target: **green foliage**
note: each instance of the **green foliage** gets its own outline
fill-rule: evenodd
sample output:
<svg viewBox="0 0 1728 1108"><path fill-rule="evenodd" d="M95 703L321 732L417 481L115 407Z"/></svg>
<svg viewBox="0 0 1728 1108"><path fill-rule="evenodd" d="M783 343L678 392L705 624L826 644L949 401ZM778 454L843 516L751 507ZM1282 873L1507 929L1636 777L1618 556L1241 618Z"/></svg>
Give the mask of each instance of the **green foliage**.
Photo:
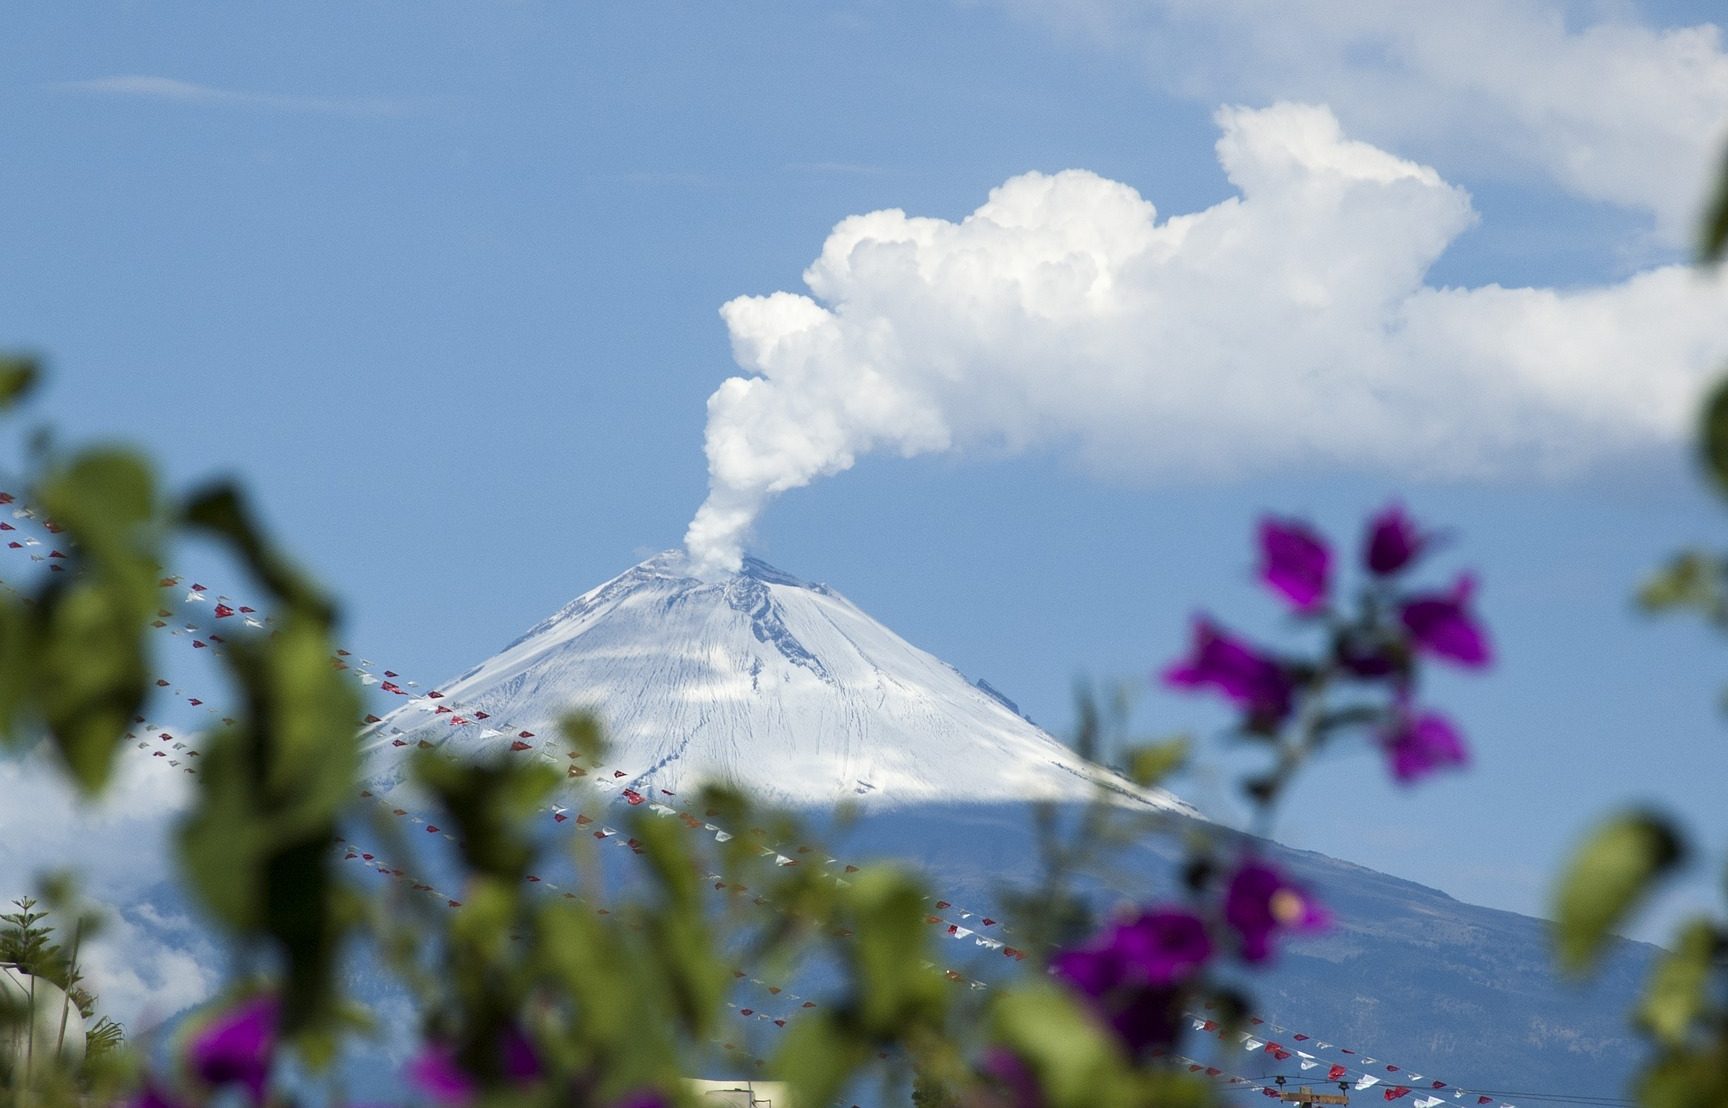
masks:
<svg viewBox="0 0 1728 1108"><path fill-rule="evenodd" d="M1728 1102L1728 1041L1720 1041L1694 1050L1683 1049L1663 1051L1636 1081L1635 1093L1638 1103L1645 1108L1719 1108Z"/></svg>
<svg viewBox="0 0 1728 1108"><path fill-rule="evenodd" d="M104 1014L86 1032L86 1061L97 1062L118 1053L125 1044L125 1034L123 1025Z"/></svg>
<svg viewBox="0 0 1728 1108"><path fill-rule="evenodd" d="M1710 920L1697 919L1679 930L1673 949L1664 953L1652 973L1638 1012L1640 1022L1662 1046L1670 1048L1684 1047L1691 1038L1696 1021L1708 1011L1710 974L1722 959L1724 940Z"/></svg>
<svg viewBox="0 0 1728 1108"><path fill-rule="evenodd" d="M1129 1063L1119 1048L1090 1015L1082 1011L1069 994L1049 984L1039 984L1020 991L996 1004L993 1015L995 1030L1004 1047L1021 1057L1037 1076L1052 1108L1074 1108L1136 1105L1135 1091L1128 1077Z"/></svg>
<svg viewBox="0 0 1728 1108"><path fill-rule="evenodd" d="M1721 261L1728 246L1728 152L1725 152L1722 168L1718 174L1712 194L1708 201L1700 227L1699 244L1699 259L1706 264L1714 264Z"/></svg>
<svg viewBox="0 0 1728 1108"><path fill-rule="evenodd" d="M242 703L235 723L214 735L203 757L196 802L179 834L183 875L215 918L245 943L259 943L285 961L283 1020L287 1031L328 1035L341 1017L333 976L346 927L330 849L341 817L353 798L359 755L354 733L361 706L352 684L333 668L332 605L271 549L233 489L219 488L195 498L185 512L190 524L228 541L268 589L280 613L269 637L235 636L223 655Z"/></svg>
<svg viewBox="0 0 1728 1108"><path fill-rule="evenodd" d="M1129 775L1137 784L1148 787L1159 785L1186 765L1190 757L1192 744L1186 736L1179 736L1171 739L1138 747L1130 752L1128 765Z"/></svg>
<svg viewBox="0 0 1728 1108"><path fill-rule="evenodd" d="M1699 447L1702 465L1714 488L1719 494L1728 495L1728 379L1718 383L1705 400L1700 420Z"/></svg>
<svg viewBox="0 0 1728 1108"><path fill-rule="evenodd" d="M39 367L35 359L24 355L0 353L0 412L4 412L24 399L35 386L40 376Z"/></svg>
<svg viewBox="0 0 1728 1108"><path fill-rule="evenodd" d="M14 911L0 915L0 964L12 964L24 973L52 983L67 992L84 1019L94 1015L96 997L82 986L83 977L77 962L76 942L71 950L53 938L56 928L48 922L51 913L35 911L39 902L32 897L21 897L13 902Z"/></svg>
<svg viewBox="0 0 1728 1108"><path fill-rule="evenodd" d="M1639 906L1659 879L1673 870L1683 855L1683 844L1668 821L1645 811L1625 814L1599 827L1573 856L1559 886L1555 906L1555 929L1558 954L1563 967L1573 973L1583 972L1595 964L1612 933Z"/></svg>
<svg viewBox="0 0 1728 1108"><path fill-rule="evenodd" d="M0 730L6 730L19 713L28 713L44 722L74 780L89 793L102 788L122 736L146 698L150 665L145 632L157 606L156 570L160 531L153 481L146 466L131 454L113 450L92 450L52 468L39 483L37 494L42 510L60 526L71 556L63 563L71 572L50 580L27 608L11 604L0 616L0 653L7 657L13 677L0 688Z"/></svg>

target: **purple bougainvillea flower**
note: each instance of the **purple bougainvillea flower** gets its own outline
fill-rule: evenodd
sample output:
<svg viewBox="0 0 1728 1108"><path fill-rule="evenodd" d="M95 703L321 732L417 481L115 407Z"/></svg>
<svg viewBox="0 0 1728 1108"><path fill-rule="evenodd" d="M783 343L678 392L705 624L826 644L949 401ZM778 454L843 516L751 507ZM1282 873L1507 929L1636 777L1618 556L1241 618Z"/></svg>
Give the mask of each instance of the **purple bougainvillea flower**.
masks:
<svg viewBox="0 0 1728 1108"><path fill-rule="evenodd" d="M1258 721L1276 724L1287 717L1291 709L1294 686L1290 675L1278 661L1229 636L1208 619L1196 618L1191 656L1165 669L1162 677L1167 684L1183 688L1215 688L1228 699L1245 709Z"/></svg>
<svg viewBox="0 0 1728 1108"><path fill-rule="evenodd" d="M478 1094L478 1083L462 1069L456 1058L454 1049L446 1044L428 1044L409 1064L406 1077L413 1088L439 1105L466 1105Z"/></svg>
<svg viewBox="0 0 1728 1108"><path fill-rule="evenodd" d="M1312 611L1324 605L1328 594L1331 553L1323 539L1306 525L1298 521L1280 520L1268 516L1259 523L1259 540L1262 559L1260 572L1263 580L1287 599L1299 611Z"/></svg>
<svg viewBox="0 0 1728 1108"><path fill-rule="evenodd" d="M276 1037L279 1006L273 995L261 994L241 1002L209 1023L190 1044L188 1059L191 1069L203 1082L214 1087L240 1085L246 1088L254 1103L262 1103Z"/></svg>
<svg viewBox="0 0 1728 1108"><path fill-rule="evenodd" d="M1244 862L1233 875L1226 890L1224 912L1226 922L1239 938L1241 958L1252 964L1271 958L1273 937L1284 931L1307 932L1321 930L1330 924L1330 916L1307 892L1291 882L1278 869L1251 859Z"/></svg>
<svg viewBox="0 0 1728 1108"><path fill-rule="evenodd" d="M1398 572L1413 562L1430 542L1432 536L1421 533L1399 504L1393 503L1371 518L1364 550L1364 561L1370 572L1379 576L1387 576Z"/></svg>
<svg viewBox="0 0 1728 1108"><path fill-rule="evenodd" d="M125 1102L125 1108L189 1108L187 1102L180 1100L158 1086L153 1079L149 1079L143 1088Z"/></svg>
<svg viewBox="0 0 1728 1108"><path fill-rule="evenodd" d="M530 1041L519 1028L509 1027L501 1037L500 1045L504 1076L519 1084L531 1082L539 1078L543 1072L541 1063Z"/></svg>
<svg viewBox="0 0 1728 1108"><path fill-rule="evenodd" d="M408 1077L413 1086L440 1104L461 1105L469 1103L479 1093L479 1084L475 1077L462 1067L452 1046L445 1044L428 1044L409 1065ZM515 1084L528 1084L543 1076L543 1068L530 1040L519 1028L509 1027L498 1038L499 1060L503 1076Z"/></svg>
<svg viewBox="0 0 1728 1108"><path fill-rule="evenodd" d="M1051 964L1056 973L1084 994L1096 998L1122 986L1168 986L1186 979L1203 966L1212 954L1212 943L1202 920L1186 911L1161 909L1149 911L1105 930L1087 946L1058 954Z"/></svg>
<svg viewBox="0 0 1728 1108"><path fill-rule="evenodd" d="M614 1103L613 1108L671 1108L672 1102L659 1092L652 1090L641 1090L627 1095L622 1099Z"/></svg>
<svg viewBox="0 0 1728 1108"><path fill-rule="evenodd" d="M1089 1000L1132 1052L1173 1043L1178 1025L1179 1006L1175 1003L1181 986L1204 966L1214 951L1203 920L1186 911L1157 909L1108 928L1084 947L1060 953L1052 961L1052 971Z"/></svg>
<svg viewBox="0 0 1728 1108"><path fill-rule="evenodd" d="M991 1047L985 1053L978 1070L1001 1097L989 1101L1007 1108L1043 1108L1045 1100L1041 1086L1034 1071L1018 1053L1002 1047Z"/></svg>
<svg viewBox="0 0 1728 1108"><path fill-rule="evenodd" d="M1203 921L1191 913L1180 910L1153 910L1116 928L1111 940L1135 982L1158 986L1171 985L1187 979L1200 969L1213 954L1212 942Z"/></svg>
<svg viewBox="0 0 1728 1108"><path fill-rule="evenodd" d="M1117 1037L1132 1056L1165 1051L1175 1044L1182 1025L1181 992L1175 988L1142 988L1132 990L1105 1002L1104 1015Z"/></svg>
<svg viewBox="0 0 1728 1108"><path fill-rule="evenodd" d="M1474 578L1467 574L1461 576L1449 593L1420 595L1406 602L1401 609L1400 618L1417 649L1468 668L1482 668L1491 662L1491 650L1486 633L1470 611L1468 605L1475 588Z"/></svg>
<svg viewBox="0 0 1728 1108"><path fill-rule="evenodd" d="M1394 778L1402 784L1413 783L1441 769L1467 764L1468 756L1466 746L1461 736L1448 719L1434 712L1415 713L1400 711L1395 723L1383 732L1381 738Z"/></svg>

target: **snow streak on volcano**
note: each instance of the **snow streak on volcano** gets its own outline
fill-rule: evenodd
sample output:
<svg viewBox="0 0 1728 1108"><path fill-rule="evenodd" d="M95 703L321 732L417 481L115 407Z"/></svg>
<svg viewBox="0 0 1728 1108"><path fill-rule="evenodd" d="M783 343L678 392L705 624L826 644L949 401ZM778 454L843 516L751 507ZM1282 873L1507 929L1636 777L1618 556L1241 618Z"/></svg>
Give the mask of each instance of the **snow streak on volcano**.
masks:
<svg viewBox="0 0 1728 1108"><path fill-rule="evenodd" d="M806 583L752 558L736 573L716 579L691 576L683 553L666 551L576 599L493 657L440 689L441 698L417 697L377 725L367 745L379 785L400 777L392 754L408 735L459 752L507 747L520 729L531 730L542 753L568 711L591 710L605 725L608 764L626 772L625 785L677 791L707 780L747 787L765 799L796 805L827 805L849 799L872 807L911 803L1085 798L1102 785L1129 802L1193 813L1166 793L1144 791L1079 757L1019 714L1012 702L909 644L825 585ZM438 709L453 703L486 719L455 728Z"/></svg>

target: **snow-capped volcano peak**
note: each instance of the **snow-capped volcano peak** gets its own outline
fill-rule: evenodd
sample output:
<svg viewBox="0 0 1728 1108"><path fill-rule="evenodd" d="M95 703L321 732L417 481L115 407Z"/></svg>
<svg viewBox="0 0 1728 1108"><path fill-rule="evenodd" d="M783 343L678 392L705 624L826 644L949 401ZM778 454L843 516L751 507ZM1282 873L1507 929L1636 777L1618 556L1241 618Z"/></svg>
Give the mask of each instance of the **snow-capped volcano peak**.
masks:
<svg viewBox="0 0 1728 1108"><path fill-rule="evenodd" d="M1188 809L1164 793L1143 791L1080 758L1020 715L1004 696L900 638L825 585L804 581L751 557L735 573L698 578L682 551L664 551L579 597L494 656L439 690L439 698L417 698L379 724L370 749L381 759L410 736L461 750L509 743L522 731L554 736L557 721L573 710L590 710L605 724L609 762L633 787L678 790L704 780L729 782L785 804L829 804L849 798L873 804L1084 797L1101 786L1154 806ZM450 727L451 715L488 725Z"/></svg>

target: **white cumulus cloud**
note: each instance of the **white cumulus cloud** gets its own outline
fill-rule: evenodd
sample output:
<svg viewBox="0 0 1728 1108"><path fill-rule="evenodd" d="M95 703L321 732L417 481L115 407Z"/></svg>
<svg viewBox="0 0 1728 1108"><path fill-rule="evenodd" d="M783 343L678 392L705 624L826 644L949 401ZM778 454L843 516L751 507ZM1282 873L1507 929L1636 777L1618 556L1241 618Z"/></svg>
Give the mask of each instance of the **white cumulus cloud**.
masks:
<svg viewBox="0 0 1728 1108"><path fill-rule="evenodd" d="M1326 103L1354 133L1443 164L1449 173L1538 175L1581 197L1649 211L1669 242L1689 242L1702 193L1728 126L1728 58L1717 26L1655 28L1629 3L1582 5L1550 0L1456 0L1446 4L1372 3L1346 0L995 0L1066 35L1078 29L1106 48L1139 51L1156 83L1207 102L1297 100Z"/></svg>
<svg viewBox="0 0 1728 1108"><path fill-rule="evenodd" d="M1281 103L1263 110L1222 109L1218 157L1239 195L1203 211L1164 219L1133 187L1083 171L1019 175L993 190L981 208L957 222L879 210L838 223L804 276L809 292L735 298L721 309L742 375L726 380L709 400L706 443L711 493L690 525L685 544L701 570L735 567L751 525L774 495L846 469L872 451L912 455L967 447L1067 449L1099 471L1132 476L1251 473L1294 464L1368 468L1430 478L1560 472L1682 434L1701 388L1728 350L1728 295L1684 266L1652 269L1620 283L1569 289L1435 288L1424 281L1430 265L1475 218L1467 194L1429 169L1348 137L1326 107Z"/></svg>

